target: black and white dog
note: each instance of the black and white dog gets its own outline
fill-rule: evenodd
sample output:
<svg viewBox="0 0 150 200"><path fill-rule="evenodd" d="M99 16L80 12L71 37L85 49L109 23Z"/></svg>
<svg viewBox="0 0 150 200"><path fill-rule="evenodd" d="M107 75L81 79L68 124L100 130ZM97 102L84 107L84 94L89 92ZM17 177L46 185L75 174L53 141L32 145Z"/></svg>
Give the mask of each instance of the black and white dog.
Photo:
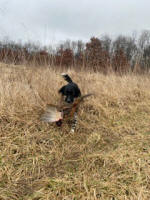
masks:
<svg viewBox="0 0 150 200"><path fill-rule="evenodd" d="M62 77L69 83L60 88L58 92L62 95L63 98L64 96L64 101L69 104L73 104L73 103L76 97L77 98L81 96L81 92L77 84L73 82L71 78L70 78L68 74L64 73L60 75L64 76ZM73 124L72 122L71 132L74 132L76 127L77 121L77 112L75 112L74 115Z"/></svg>

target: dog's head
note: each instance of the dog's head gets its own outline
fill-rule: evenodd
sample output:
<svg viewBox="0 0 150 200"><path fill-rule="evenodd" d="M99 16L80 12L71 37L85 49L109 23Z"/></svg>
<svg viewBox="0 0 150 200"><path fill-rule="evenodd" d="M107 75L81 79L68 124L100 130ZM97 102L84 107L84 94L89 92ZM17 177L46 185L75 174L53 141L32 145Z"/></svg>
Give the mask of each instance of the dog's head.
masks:
<svg viewBox="0 0 150 200"><path fill-rule="evenodd" d="M69 103L69 104L74 102L74 99L81 96L81 93L79 88L76 83L70 82L72 83L69 83L61 88L59 91L59 93L60 93L65 97L64 101L65 99L65 102Z"/></svg>

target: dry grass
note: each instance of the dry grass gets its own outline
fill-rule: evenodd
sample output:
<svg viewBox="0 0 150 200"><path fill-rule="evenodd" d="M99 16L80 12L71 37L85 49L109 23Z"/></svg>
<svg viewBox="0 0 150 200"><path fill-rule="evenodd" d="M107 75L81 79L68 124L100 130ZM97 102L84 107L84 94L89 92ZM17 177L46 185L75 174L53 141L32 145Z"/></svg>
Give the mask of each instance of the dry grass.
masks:
<svg viewBox="0 0 150 200"><path fill-rule="evenodd" d="M79 85L83 93L94 92L96 97L91 97L81 106L77 133L73 134L68 133L69 128L66 123L63 129L59 129L53 125L44 123L39 121L39 114L47 103L54 103L60 99L56 91L65 83L60 76L60 72L56 72L49 69L42 69L7 66L1 63L0 70L0 200L55 200L53 199L75 200L83 199L88 200L150 200L150 127L149 123L150 117L150 77L147 75L142 76L132 75L127 75L120 77L113 74L106 76L99 74L84 72L78 74L72 70L68 72L71 76Z"/></svg>

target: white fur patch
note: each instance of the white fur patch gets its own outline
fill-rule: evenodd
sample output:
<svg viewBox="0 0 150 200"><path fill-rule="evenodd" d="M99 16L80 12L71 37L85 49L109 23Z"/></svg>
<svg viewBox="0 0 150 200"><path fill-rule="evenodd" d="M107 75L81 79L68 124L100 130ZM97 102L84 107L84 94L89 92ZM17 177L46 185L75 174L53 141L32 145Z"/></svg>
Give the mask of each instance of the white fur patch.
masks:
<svg viewBox="0 0 150 200"><path fill-rule="evenodd" d="M73 133L76 131L72 128L70 132Z"/></svg>
<svg viewBox="0 0 150 200"><path fill-rule="evenodd" d="M66 73L61 73L62 76L66 76L68 74Z"/></svg>

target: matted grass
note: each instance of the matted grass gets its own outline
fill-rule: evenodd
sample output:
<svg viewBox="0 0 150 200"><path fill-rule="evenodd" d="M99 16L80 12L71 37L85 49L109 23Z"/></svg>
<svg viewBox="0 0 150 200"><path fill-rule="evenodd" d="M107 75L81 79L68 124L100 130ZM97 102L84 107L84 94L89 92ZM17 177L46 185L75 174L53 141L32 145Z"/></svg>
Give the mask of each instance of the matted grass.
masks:
<svg viewBox="0 0 150 200"><path fill-rule="evenodd" d="M1 64L0 69L0 199L3 200L63 200L77 200L81 199L90 200L150 200L150 75L137 75L129 74L121 77L113 74L106 76L97 73L68 71L69 75L77 82L84 94L93 92L96 95L88 98L80 108L78 127L76 133L73 134L69 133L69 128L66 123L62 129L46 123L40 122L39 115L47 103L56 103L59 99L58 90L65 82L60 75L60 71L56 72L47 68L28 68L21 66L18 67Z"/></svg>

